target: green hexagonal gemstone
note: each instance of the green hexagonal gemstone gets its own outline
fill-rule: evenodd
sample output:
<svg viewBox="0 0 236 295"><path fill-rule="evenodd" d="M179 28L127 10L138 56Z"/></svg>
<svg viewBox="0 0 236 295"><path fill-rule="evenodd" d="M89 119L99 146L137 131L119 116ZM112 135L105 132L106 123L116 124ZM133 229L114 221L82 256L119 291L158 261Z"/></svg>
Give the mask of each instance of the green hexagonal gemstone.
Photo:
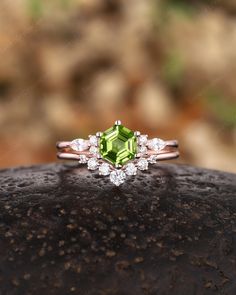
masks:
<svg viewBox="0 0 236 295"><path fill-rule="evenodd" d="M114 125L114 126L105 131L102 135L100 139L100 143L99 148L102 158L108 161L114 165L124 165L128 161L135 158L135 155L137 151L137 139L134 132L125 127L121 125Z"/></svg>

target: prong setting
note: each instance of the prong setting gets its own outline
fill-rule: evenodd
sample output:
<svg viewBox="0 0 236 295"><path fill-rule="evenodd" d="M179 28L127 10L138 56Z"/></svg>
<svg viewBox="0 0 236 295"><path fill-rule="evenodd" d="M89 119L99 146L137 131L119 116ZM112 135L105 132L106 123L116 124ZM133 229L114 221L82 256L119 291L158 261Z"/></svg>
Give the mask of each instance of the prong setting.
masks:
<svg viewBox="0 0 236 295"><path fill-rule="evenodd" d="M99 131L99 132L96 133L97 138L101 138L101 137L103 133Z"/></svg>
<svg viewBox="0 0 236 295"><path fill-rule="evenodd" d="M115 123L116 127L117 126L123 125L122 124L121 120L116 120Z"/></svg>

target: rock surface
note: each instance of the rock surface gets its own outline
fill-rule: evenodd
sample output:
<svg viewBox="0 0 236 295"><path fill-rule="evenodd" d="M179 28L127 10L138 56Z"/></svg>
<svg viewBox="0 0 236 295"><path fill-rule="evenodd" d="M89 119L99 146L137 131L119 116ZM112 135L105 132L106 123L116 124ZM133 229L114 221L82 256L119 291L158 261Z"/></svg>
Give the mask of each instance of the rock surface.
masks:
<svg viewBox="0 0 236 295"><path fill-rule="evenodd" d="M127 295L155 294L162 295L221 294L236 295L236 175L186 166L169 164L152 167L147 173L141 173L119 188L113 186L106 177L101 177L94 173L87 171L86 167L79 167L75 165L53 164L5 170L0 171L0 295L76 294L97 295Z"/></svg>

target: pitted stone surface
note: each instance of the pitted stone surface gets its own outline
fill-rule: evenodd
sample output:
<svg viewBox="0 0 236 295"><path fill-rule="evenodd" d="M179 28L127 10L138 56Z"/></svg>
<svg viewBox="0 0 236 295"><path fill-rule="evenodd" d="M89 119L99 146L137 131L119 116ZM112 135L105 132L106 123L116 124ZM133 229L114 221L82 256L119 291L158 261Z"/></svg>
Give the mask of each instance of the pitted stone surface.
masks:
<svg viewBox="0 0 236 295"><path fill-rule="evenodd" d="M128 295L155 294L160 295L223 294L236 295L236 245L236 175L186 166L166 164L154 166L145 172L139 172L135 178L131 178L118 189L108 179L89 171L85 166L52 164L48 165L4 170L0 171L0 295L28 295L55 294L60 295L75 294L98 295L102 294Z"/></svg>

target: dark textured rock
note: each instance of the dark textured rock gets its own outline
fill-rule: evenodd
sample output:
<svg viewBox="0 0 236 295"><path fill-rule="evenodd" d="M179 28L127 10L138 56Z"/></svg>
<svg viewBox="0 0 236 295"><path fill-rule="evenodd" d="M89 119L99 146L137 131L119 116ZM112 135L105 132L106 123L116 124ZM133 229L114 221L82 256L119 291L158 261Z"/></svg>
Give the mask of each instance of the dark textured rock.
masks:
<svg viewBox="0 0 236 295"><path fill-rule="evenodd" d="M53 165L13 169L0 171L0 295L76 294L97 295L156 294L160 295L223 294L236 295L236 175L185 166L161 165L152 168L146 173L141 173L119 188L113 186L106 177L100 177L84 168L73 165Z"/></svg>

